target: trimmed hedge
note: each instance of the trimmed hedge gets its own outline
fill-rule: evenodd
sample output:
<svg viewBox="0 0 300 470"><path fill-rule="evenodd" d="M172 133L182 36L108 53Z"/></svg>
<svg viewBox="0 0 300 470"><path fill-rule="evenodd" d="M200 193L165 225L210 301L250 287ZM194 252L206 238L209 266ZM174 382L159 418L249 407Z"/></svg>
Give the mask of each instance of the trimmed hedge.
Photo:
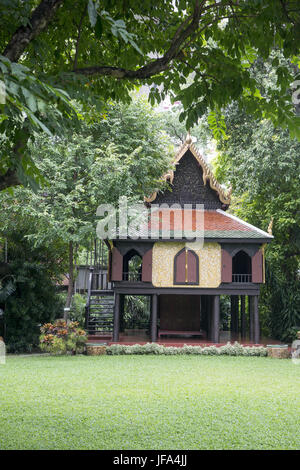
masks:
<svg viewBox="0 0 300 470"><path fill-rule="evenodd" d="M260 346L243 346L237 342L232 345L229 341L226 345L218 347L214 346L200 347L202 346L190 346L185 344L183 347L169 347L157 344L158 343L148 343L144 345L140 345L138 344L130 346L117 344L106 347L106 354L111 355L127 355L134 354L141 355L145 354L164 355L206 355L217 356L221 355L236 356L267 356L267 348Z"/></svg>

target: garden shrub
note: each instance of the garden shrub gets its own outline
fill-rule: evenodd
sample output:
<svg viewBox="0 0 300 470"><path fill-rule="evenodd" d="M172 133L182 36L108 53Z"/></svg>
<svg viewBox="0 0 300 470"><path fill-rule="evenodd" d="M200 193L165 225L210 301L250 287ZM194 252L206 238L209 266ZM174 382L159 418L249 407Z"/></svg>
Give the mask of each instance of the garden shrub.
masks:
<svg viewBox="0 0 300 470"><path fill-rule="evenodd" d="M228 342L227 344L219 347L213 346L205 346L207 347L185 345L182 347L169 347L157 344L158 343L149 343L142 345L137 344L132 346L116 344L106 347L106 354L111 355L143 354L170 355L182 355L186 354L195 355L205 355L218 356L222 355L235 356L267 356L267 348L260 346L243 346L236 341L233 345Z"/></svg>
<svg viewBox="0 0 300 470"><path fill-rule="evenodd" d="M57 293L57 289L55 283L50 277L45 266L41 265L40 263L20 260L17 260L10 263L10 269L15 278L15 282L16 288L13 294L7 298L4 310L5 336L5 341L9 352L17 353L22 352L30 352L38 347L39 342L40 326L47 321L52 321L62 316L63 310L63 305Z"/></svg>
<svg viewBox="0 0 300 470"><path fill-rule="evenodd" d="M40 349L45 352L55 355L64 354L68 352L75 354L84 352L87 339L86 333L83 329L79 328L79 322L72 322L68 323L63 320L57 320L56 322L44 324L41 328L40 345Z"/></svg>
<svg viewBox="0 0 300 470"><path fill-rule="evenodd" d="M76 292L73 296L69 316L70 321L74 321L78 322L81 327L84 327L85 321L85 312L86 300L86 296L82 295Z"/></svg>

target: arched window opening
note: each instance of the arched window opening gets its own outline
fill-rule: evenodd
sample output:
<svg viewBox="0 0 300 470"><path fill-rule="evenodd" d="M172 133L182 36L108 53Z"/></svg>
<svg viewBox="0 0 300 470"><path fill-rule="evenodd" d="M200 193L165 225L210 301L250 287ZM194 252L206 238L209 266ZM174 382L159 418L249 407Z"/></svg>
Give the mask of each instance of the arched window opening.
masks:
<svg viewBox="0 0 300 470"><path fill-rule="evenodd" d="M197 285L199 284L199 260L198 255L193 251L188 249L182 248L176 255L174 259L174 284Z"/></svg>
<svg viewBox="0 0 300 470"><path fill-rule="evenodd" d="M132 249L124 256L123 261L123 280L133 282L137 282L141 281L142 275L142 258L136 250Z"/></svg>
<svg viewBox="0 0 300 470"><path fill-rule="evenodd" d="M251 258L245 251L241 250L233 257L232 264L232 282L244 283L245 282L252 282L252 275Z"/></svg>

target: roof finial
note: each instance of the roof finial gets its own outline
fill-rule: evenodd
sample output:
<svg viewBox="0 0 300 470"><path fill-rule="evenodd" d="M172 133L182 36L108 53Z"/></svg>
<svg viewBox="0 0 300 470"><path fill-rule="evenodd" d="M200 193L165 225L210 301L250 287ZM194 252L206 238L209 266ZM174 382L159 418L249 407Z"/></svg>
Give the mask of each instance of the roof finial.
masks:
<svg viewBox="0 0 300 470"><path fill-rule="evenodd" d="M192 138L190 134L190 130L188 130L187 135L185 141L185 142L187 145L191 145L192 143Z"/></svg>
<svg viewBox="0 0 300 470"><path fill-rule="evenodd" d="M267 231L269 235L272 235L273 222L273 218L272 216L267 230Z"/></svg>

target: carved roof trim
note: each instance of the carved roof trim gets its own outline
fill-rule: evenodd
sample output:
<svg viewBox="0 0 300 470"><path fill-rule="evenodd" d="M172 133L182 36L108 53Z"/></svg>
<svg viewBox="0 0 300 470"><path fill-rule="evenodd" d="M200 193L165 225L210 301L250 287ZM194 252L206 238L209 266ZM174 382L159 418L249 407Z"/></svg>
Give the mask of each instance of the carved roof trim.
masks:
<svg viewBox="0 0 300 470"><path fill-rule="evenodd" d="M190 137L188 133L186 140L177 153L174 160L174 164L177 165L186 152L189 150L197 161L201 167L203 171L203 182L205 186L208 180L211 189L215 190L218 194L220 201L224 204L229 205L231 201L231 194L232 190L231 186L227 193L217 181L212 172L210 168L203 157L196 148L192 142ZM172 185L174 178L174 172L175 171L171 170L162 177L167 181L168 179ZM144 198L145 202L151 203L156 199L157 195L157 190L149 197Z"/></svg>

